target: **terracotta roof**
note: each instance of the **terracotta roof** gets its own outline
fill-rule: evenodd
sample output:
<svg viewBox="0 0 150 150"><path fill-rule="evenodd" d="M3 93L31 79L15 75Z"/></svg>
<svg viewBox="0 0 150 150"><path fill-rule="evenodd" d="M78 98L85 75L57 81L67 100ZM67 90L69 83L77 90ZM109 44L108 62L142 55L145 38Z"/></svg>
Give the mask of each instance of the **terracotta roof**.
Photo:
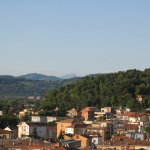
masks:
<svg viewBox="0 0 150 150"><path fill-rule="evenodd" d="M96 107L87 107L81 110L82 111L89 111L95 108Z"/></svg>
<svg viewBox="0 0 150 150"><path fill-rule="evenodd" d="M132 124L126 124L122 127L125 129L137 129L138 127L138 125Z"/></svg>
<svg viewBox="0 0 150 150"><path fill-rule="evenodd" d="M47 126L48 131L50 129L57 129L57 127L55 126Z"/></svg>
<svg viewBox="0 0 150 150"><path fill-rule="evenodd" d="M113 140L121 141L119 140L123 139L125 140L126 139L134 139L132 137L122 136L113 136L112 139Z"/></svg>
<svg viewBox="0 0 150 150"><path fill-rule="evenodd" d="M136 113L138 114L133 114L128 117L139 117L143 115L146 115L146 113Z"/></svg>
<svg viewBox="0 0 150 150"><path fill-rule="evenodd" d="M72 125L65 128L86 128L90 125L88 124L74 124Z"/></svg>
<svg viewBox="0 0 150 150"><path fill-rule="evenodd" d="M67 120L63 120L56 123L63 123L76 124L85 124L82 122L78 121L75 119L65 119Z"/></svg>
<svg viewBox="0 0 150 150"><path fill-rule="evenodd" d="M12 132L7 130L1 129L0 130L0 134L9 134L14 132Z"/></svg>
<svg viewBox="0 0 150 150"><path fill-rule="evenodd" d="M74 147L71 147L67 148L67 147L62 146L60 147L52 149L55 150L80 150Z"/></svg>
<svg viewBox="0 0 150 150"><path fill-rule="evenodd" d="M38 122L27 122L25 123L29 126L47 126L46 123Z"/></svg>
<svg viewBox="0 0 150 150"><path fill-rule="evenodd" d="M129 116L136 113L137 112L125 112L125 113L121 115L123 116Z"/></svg>

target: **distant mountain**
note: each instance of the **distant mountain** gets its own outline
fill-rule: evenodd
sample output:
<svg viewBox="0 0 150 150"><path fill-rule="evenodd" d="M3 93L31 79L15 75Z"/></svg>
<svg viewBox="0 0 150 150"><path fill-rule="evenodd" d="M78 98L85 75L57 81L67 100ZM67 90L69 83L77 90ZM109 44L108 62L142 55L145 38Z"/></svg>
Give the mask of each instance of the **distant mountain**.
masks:
<svg viewBox="0 0 150 150"><path fill-rule="evenodd" d="M16 78L14 76L10 75L0 75L0 78Z"/></svg>
<svg viewBox="0 0 150 150"><path fill-rule="evenodd" d="M42 80L47 81L52 80L57 81L57 80L61 81L64 79L54 76L49 76L41 74L36 73L32 73L30 74L23 75L16 77L19 78L23 78L35 80Z"/></svg>
<svg viewBox="0 0 150 150"><path fill-rule="evenodd" d="M59 77L61 78L66 79L75 78L73 77L78 77L76 74L72 73L73 74L69 74Z"/></svg>

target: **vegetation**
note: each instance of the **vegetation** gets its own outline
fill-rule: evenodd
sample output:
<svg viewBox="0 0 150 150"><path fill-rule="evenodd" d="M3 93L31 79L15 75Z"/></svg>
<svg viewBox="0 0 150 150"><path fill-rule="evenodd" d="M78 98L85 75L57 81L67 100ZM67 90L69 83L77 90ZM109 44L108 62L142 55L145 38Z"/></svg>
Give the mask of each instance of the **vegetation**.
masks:
<svg viewBox="0 0 150 150"><path fill-rule="evenodd" d="M74 107L79 108L84 108L88 106L95 106L99 108L106 106L111 106L116 107L120 106L137 108L138 111L141 111L142 108L145 108L150 106L150 102L149 98L145 99L142 105L141 104L137 102L136 97L138 95L145 95L143 94L149 95L150 93L150 69L145 69L144 71L140 71L135 69L133 70L121 71L117 73L113 73L101 75L96 76L95 78L87 76L83 78L81 82L76 81L76 84L69 84L64 87L60 87L58 90L54 89L50 92L46 93L45 100L42 104L42 108L45 109L49 110L53 109L57 106L62 110L68 110Z"/></svg>
<svg viewBox="0 0 150 150"><path fill-rule="evenodd" d="M71 83L75 83L76 81L80 81L83 79L79 77L71 79L66 79L62 81L55 81L49 80L51 81L38 80L34 80L22 78L16 78L9 76L0 76L0 97L3 98L7 96L7 100L8 99L14 96L15 97L22 97L24 98L28 96L42 96L44 97L46 93L52 90L53 89L59 89L60 86L64 86Z"/></svg>

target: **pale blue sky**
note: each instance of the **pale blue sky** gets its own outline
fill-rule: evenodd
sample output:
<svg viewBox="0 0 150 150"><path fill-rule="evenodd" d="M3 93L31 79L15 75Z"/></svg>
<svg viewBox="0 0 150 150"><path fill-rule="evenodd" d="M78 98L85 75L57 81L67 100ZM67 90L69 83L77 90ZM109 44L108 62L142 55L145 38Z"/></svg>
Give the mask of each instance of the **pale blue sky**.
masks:
<svg viewBox="0 0 150 150"><path fill-rule="evenodd" d="M61 76L70 73L74 73L79 76L83 76L89 74L113 72L116 72L120 70L124 71L128 69L135 69L143 70L150 67L150 0L127 0L123 1L119 0L44 0L1 0L0 4L0 75L12 75L16 76L35 72L47 75Z"/></svg>

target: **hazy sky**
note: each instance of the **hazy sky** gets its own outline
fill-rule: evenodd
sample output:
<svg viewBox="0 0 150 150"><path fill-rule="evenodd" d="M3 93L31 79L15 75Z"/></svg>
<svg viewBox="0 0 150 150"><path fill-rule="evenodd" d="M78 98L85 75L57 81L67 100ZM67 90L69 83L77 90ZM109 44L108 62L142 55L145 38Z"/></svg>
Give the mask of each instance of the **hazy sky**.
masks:
<svg viewBox="0 0 150 150"><path fill-rule="evenodd" d="M0 3L0 75L12 75L16 76L35 72L47 75L61 76L70 73L74 73L79 76L83 76L89 74L113 72L116 72L120 70L124 71L128 69L136 69L143 70L146 68L150 68L150 0L127 0L123 1L119 0L23 0L1 0Z"/></svg>

